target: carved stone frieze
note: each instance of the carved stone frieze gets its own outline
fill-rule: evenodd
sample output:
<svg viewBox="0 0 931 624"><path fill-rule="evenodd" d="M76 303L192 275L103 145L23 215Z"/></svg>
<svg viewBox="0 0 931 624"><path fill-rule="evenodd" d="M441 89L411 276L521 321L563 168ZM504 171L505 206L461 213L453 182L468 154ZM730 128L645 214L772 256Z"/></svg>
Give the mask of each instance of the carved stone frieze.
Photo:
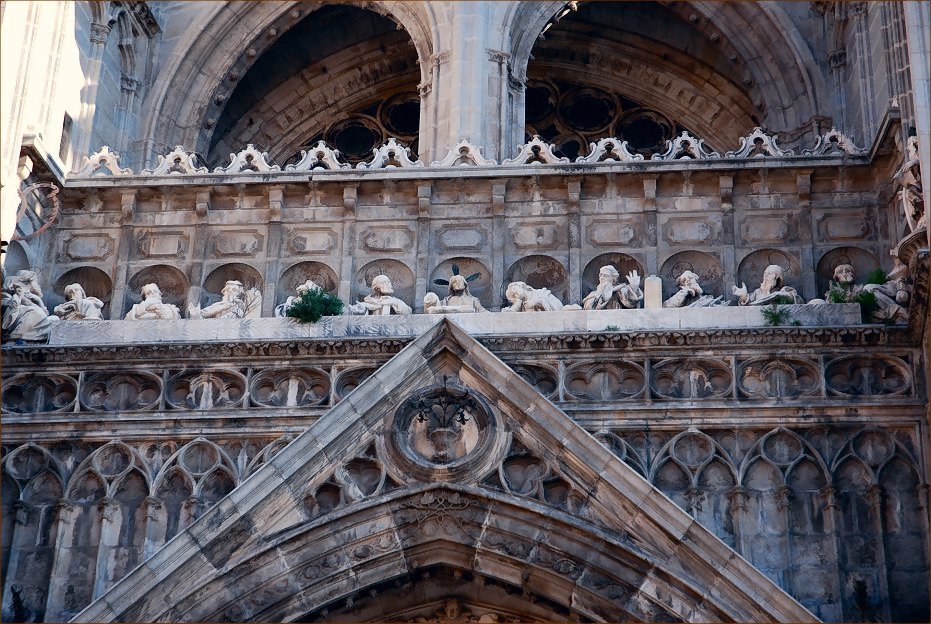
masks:
<svg viewBox="0 0 931 624"><path fill-rule="evenodd" d="M373 226L363 229L359 236L360 243L367 250L374 253L400 253L412 249L415 234L412 229L404 225L388 225L384 226Z"/></svg>
<svg viewBox="0 0 931 624"><path fill-rule="evenodd" d="M302 228L291 229L287 235L287 248L293 254L330 254L339 247L338 233L332 228Z"/></svg>
<svg viewBox="0 0 931 624"><path fill-rule="evenodd" d="M245 392L245 377L240 373L228 370L189 371L181 371L168 379L165 395L166 400L173 408L204 410L234 407L242 403Z"/></svg>
<svg viewBox="0 0 931 624"><path fill-rule="evenodd" d="M255 404L272 407L299 407L329 402L330 388L329 375L319 369L307 368L303 369L283 368L281 369L267 369L253 376L250 383L250 398Z"/></svg>
<svg viewBox="0 0 931 624"><path fill-rule="evenodd" d="M107 259L115 252L116 242L114 238L110 233L102 232L68 232L62 238L60 244L60 260L64 262L102 261Z"/></svg>
<svg viewBox="0 0 931 624"><path fill-rule="evenodd" d="M656 362L651 366L651 390L656 398L669 400L676 399L690 400L728 397L732 391L732 374L730 366L725 362L720 360L693 358L683 358Z"/></svg>
<svg viewBox="0 0 931 624"><path fill-rule="evenodd" d="M628 361L618 361L614 362L600 362L575 364L565 371L565 386L568 399L603 402L624 400L641 397L645 388L645 374L641 365Z"/></svg>
<svg viewBox="0 0 931 624"><path fill-rule="evenodd" d="M444 223L437 228L435 236L438 249L446 253L466 252L481 253L487 245L488 235L488 229L481 225L453 223Z"/></svg>
<svg viewBox="0 0 931 624"><path fill-rule="evenodd" d="M81 404L86 410L110 412L145 410L157 406L162 393L161 378L153 374L140 372L129 373L100 373L89 375L84 379L81 388Z"/></svg>
<svg viewBox="0 0 931 624"><path fill-rule="evenodd" d="M41 413L62 411L71 409L77 396L77 382L72 376L57 374L36 374L24 373L3 379L2 405L5 412L18 413Z"/></svg>
<svg viewBox="0 0 931 624"><path fill-rule="evenodd" d="M253 257L264 249L265 235L256 230L237 230L235 231L221 231L213 236L210 243L212 255L219 258L234 257Z"/></svg>
<svg viewBox="0 0 931 624"><path fill-rule="evenodd" d="M146 258L184 258L187 254L190 242L189 233L182 231L142 230L136 233L136 249L139 256Z"/></svg>
<svg viewBox="0 0 931 624"><path fill-rule="evenodd" d="M820 368L817 362L798 358L776 357L762 357L741 361L738 365L737 381L739 390L743 395L753 398L793 398L819 396L821 388L821 377Z"/></svg>
<svg viewBox="0 0 931 624"><path fill-rule="evenodd" d="M858 396L897 395L909 392L912 385L912 373L908 362L899 358L873 355L869 357L848 356L839 358L826 364L825 375L828 391L834 395L854 397Z"/></svg>

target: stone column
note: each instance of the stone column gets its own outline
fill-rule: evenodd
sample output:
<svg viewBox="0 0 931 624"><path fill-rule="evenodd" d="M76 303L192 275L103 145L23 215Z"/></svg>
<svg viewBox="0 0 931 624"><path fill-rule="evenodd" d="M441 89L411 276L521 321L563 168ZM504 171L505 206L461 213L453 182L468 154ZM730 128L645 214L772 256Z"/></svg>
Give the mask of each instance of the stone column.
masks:
<svg viewBox="0 0 931 624"><path fill-rule="evenodd" d="M107 39L111 31L109 24L92 21L90 28L90 40L91 46L85 83L80 112L80 118L75 126L75 135L72 141L72 152L75 156L75 162L80 162L80 158L90 153L91 149L90 144L93 128L103 55L105 50Z"/></svg>
<svg viewBox="0 0 931 624"><path fill-rule="evenodd" d="M166 541L167 522L165 505L156 496L149 496L143 502L146 512L145 538L144 543L142 560L145 560L152 556Z"/></svg>
<svg viewBox="0 0 931 624"><path fill-rule="evenodd" d="M111 319L118 320L122 319L127 310L126 297L130 279L129 268L132 247L134 243L134 230L133 226L136 206L136 191L128 190L121 195L121 205L122 209L120 231L116 253L116 273L114 277L114 288L110 303Z"/></svg>
<svg viewBox="0 0 931 624"><path fill-rule="evenodd" d="M423 300L428 288L428 283L430 275L430 242L432 233L430 213L432 190L432 185L427 183L418 185L418 212L416 238L416 245L417 255L415 263L415 293L414 300L411 305L415 312L422 312Z"/></svg>
<svg viewBox="0 0 931 624"><path fill-rule="evenodd" d="M348 305L355 303L351 299L353 276L354 272L352 247L354 246L356 225L356 215L355 210L357 198L358 184L343 186L343 199L342 234L339 252L340 259L338 296Z"/></svg>
<svg viewBox="0 0 931 624"><path fill-rule="evenodd" d="M118 543L121 520L120 506L112 498L104 498L99 503L100 510L101 526L96 564L96 571L94 580L93 599L95 600L105 593L108 588L108 571L111 566L109 554Z"/></svg>
<svg viewBox="0 0 931 624"><path fill-rule="evenodd" d="M60 581L50 585L46 605L45 618L48 622L67 620L68 616L64 613L66 606L64 602L68 576L68 570L71 564L73 551L75 523L79 510L75 505L66 499L61 499L56 506L57 521L55 545L55 553L51 569L51 578ZM4 587L4 597L8 592Z"/></svg>
<svg viewBox="0 0 931 624"><path fill-rule="evenodd" d="M504 213L505 205L506 184L503 182L492 184L492 212L493 216L491 236L491 260L492 294L493 298L491 311L499 311L501 302L507 267L504 266L505 259L504 248L504 242L507 230Z"/></svg>
<svg viewBox="0 0 931 624"><path fill-rule="evenodd" d="M826 533L832 537L834 563L833 561L833 567L837 577L837 587L842 588L844 585L844 575L840 567L841 537L840 529L841 521L841 513L839 508L838 493L836 489L832 486L825 486L818 492L822 502ZM838 603L843 604L843 599L838 595Z"/></svg>
<svg viewBox="0 0 931 624"><path fill-rule="evenodd" d="M730 504L730 512L734 529L736 550L743 556L748 557L749 549L749 545L746 540L746 531L743 525L748 505L749 494L746 488L738 484L727 493Z"/></svg>
<svg viewBox="0 0 931 624"><path fill-rule="evenodd" d="M581 178L571 178L567 180L568 186L568 240L569 252L568 256L569 294L566 299L565 304L579 303L586 293L582 293L581 281L582 273L584 268L581 264L581 221L580 208Z"/></svg>
<svg viewBox="0 0 931 624"><path fill-rule="evenodd" d="M188 306L192 303L199 302L203 290L202 286L204 278L204 262L208 255L209 237L209 212L211 201L211 192L209 188L197 192L195 202L195 210L196 222L194 228L193 238L191 242L191 266L186 304ZM187 310L181 310L183 318L187 316Z"/></svg>
<svg viewBox="0 0 931 624"><path fill-rule="evenodd" d="M904 12L909 64L913 95L914 114L919 145L919 157L923 180L923 193L926 212L931 206L931 64L928 59L931 58L931 7L925 2L907 2L902 5ZM931 228L928 228L928 244L931 248ZM929 370L929 381L931 381L931 370Z"/></svg>
<svg viewBox="0 0 931 624"><path fill-rule="evenodd" d="M869 487L863 497L869 508L869 516L872 524L871 529L876 541L876 566L879 570L878 579L878 588L879 594L876 598L877 608L876 616L883 621L889 621L890 617L888 578L888 569L886 561L883 521L883 506L884 494L883 489L878 483Z"/></svg>
<svg viewBox="0 0 931 624"><path fill-rule="evenodd" d="M277 284L281 274L282 224L283 186L276 185L268 188L268 201L269 209L265 271L264 280L262 310L262 317L273 317L276 303Z"/></svg>

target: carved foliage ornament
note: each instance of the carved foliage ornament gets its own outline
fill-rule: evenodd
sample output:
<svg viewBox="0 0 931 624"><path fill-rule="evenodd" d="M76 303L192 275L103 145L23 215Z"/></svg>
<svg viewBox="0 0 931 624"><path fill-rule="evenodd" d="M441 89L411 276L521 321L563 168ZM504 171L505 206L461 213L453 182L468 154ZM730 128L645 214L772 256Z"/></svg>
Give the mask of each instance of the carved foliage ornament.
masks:
<svg viewBox="0 0 931 624"><path fill-rule="evenodd" d="M339 161L340 151L329 148L321 139L315 147L308 151L301 150L301 157L300 161L294 164L286 165L285 171L310 171L316 169L334 170L347 169L351 168L351 164Z"/></svg>
<svg viewBox="0 0 931 624"><path fill-rule="evenodd" d="M424 167L424 163L419 160L411 160L411 151L409 147L405 147L399 144L397 139L392 137L388 139L386 144L378 148L373 149L373 159L368 162L361 162L357 164L356 168L366 170L393 168Z"/></svg>
<svg viewBox="0 0 931 624"><path fill-rule="evenodd" d="M776 137L765 133L761 127L756 127L749 136L740 138L740 147L735 151L727 151L724 158L773 157L790 157L795 155L794 151L790 150L784 150L778 146Z"/></svg>
<svg viewBox="0 0 931 624"><path fill-rule="evenodd" d="M508 166L530 164L567 164L571 161L565 157L558 157L554 153L555 146L542 140L539 136L535 135L529 142L522 145L518 154L515 158L509 159L502 161L502 166Z"/></svg>
<svg viewBox="0 0 931 624"><path fill-rule="evenodd" d="M432 162L430 166L435 167L472 166L494 166L498 163L492 159L487 159L482 156L481 151L481 147L473 145L467 139L461 139L455 146L451 147L446 157L441 160Z"/></svg>
<svg viewBox="0 0 931 624"><path fill-rule="evenodd" d="M664 152L652 156L651 160L658 161L686 160L693 159L699 160L710 159L716 159L721 157L719 153L709 149L704 145L704 141L690 135L687 131L683 131L679 136L666 142L666 148Z"/></svg>
<svg viewBox="0 0 931 624"><path fill-rule="evenodd" d="M218 167L214 169L214 173L221 173L228 174L252 172L257 173L277 172L281 170L278 165L273 165L268 163L268 153L259 151L253 144L248 144L247 147L237 153L230 153L230 164L225 167Z"/></svg>
<svg viewBox="0 0 931 624"><path fill-rule="evenodd" d="M629 149L627 141L621 141L612 137L602 139L597 142L590 143L588 155L578 157L575 162L587 164L639 161L645 160L643 155L638 153L632 153Z"/></svg>
<svg viewBox="0 0 931 624"><path fill-rule="evenodd" d="M837 128L833 128L818 139L813 149L807 150L803 150L803 155L808 156L823 156L848 155L861 156L867 154L868 149L858 147L854 144L852 139L836 129Z"/></svg>
<svg viewBox="0 0 931 624"><path fill-rule="evenodd" d="M119 166L119 154L111 151L107 145L101 147L98 151L84 158L82 166L80 169L69 172L69 177L76 177L80 178L100 176L126 176L133 175L133 171L129 168L123 168Z"/></svg>
<svg viewBox="0 0 931 624"><path fill-rule="evenodd" d="M206 174L210 172L207 167L197 166L196 162L197 154L187 152L183 146L176 146L173 151L165 155L157 155L157 165L152 169L143 169L140 174L147 175L193 174Z"/></svg>

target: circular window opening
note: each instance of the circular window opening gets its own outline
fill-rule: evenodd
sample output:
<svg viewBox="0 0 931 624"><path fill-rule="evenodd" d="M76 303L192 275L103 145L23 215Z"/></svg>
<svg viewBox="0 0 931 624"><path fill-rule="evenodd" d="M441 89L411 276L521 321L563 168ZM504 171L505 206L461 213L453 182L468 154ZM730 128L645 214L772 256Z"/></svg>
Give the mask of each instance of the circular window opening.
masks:
<svg viewBox="0 0 931 624"><path fill-rule="evenodd" d="M592 89L585 89L567 95L562 104L560 112L564 122L575 130L590 132L605 128L612 120L616 113L616 105L612 97L607 93Z"/></svg>
<svg viewBox="0 0 931 624"><path fill-rule="evenodd" d="M670 122L658 114L651 111L642 111L623 119L617 126L617 137L627 141L631 148L637 151L645 151L662 147L666 141L672 138L673 128Z"/></svg>
<svg viewBox="0 0 931 624"><path fill-rule="evenodd" d="M400 136L412 136L418 133L420 106L418 101L405 101L389 108L387 115L387 126L389 130Z"/></svg>
<svg viewBox="0 0 931 624"><path fill-rule="evenodd" d="M382 137L380 131L364 119L348 119L336 125L327 134L328 138L327 143L337 149L350 161L359 161L370 156L374 148L380 145Z"/></svg>
<svg viewBox="0 0 931 624"><path fill-rule="evenodd" d="M527 87L525 96L526 116L526 122L532 124L540 122L546 119L552 115L555 109L555 99L553 90L547 84L536 82L538 83L530 82Z"/></svg>

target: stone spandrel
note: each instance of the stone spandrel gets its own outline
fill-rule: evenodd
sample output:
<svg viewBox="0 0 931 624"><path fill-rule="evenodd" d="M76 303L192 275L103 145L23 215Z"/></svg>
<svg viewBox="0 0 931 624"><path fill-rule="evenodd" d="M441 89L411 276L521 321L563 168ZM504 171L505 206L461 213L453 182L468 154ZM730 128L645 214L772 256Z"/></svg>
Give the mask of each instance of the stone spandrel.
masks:
<svg viewBox="0 0 931 624"><path fill-rule="evenodd" d="M289 318L182 320L151 321L143 324L130 321L61 321L52 327L49 346L95 346L99 345L218 341L253 341L365 337L417 337L436 324L443 314L416 314L412 315L326 317L316 324L304 324ZM767 326L761 307L721 307L717 308L682 308L537 312L530 324L524 315L502 314L455 314L455 323L471 335L545 335L568 332L605 332L759 328ZM787 324L803 327L842 327L859 325L861 321L859 304L781 305L788 313Z"/></svg>

